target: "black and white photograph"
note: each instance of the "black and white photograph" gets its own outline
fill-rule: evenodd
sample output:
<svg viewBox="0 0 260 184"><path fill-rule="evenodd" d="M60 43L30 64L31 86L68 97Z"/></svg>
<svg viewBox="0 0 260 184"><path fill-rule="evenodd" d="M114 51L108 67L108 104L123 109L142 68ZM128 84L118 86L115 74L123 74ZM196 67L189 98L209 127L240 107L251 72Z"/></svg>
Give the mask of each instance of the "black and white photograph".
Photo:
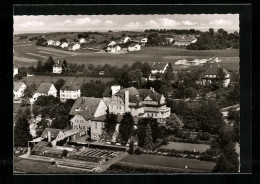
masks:
<svg viewBox="0 0 260 184"><path fill-rule="evenodd" d="M241 168L240 155L240 30L239 14L131 14L91 15L87 14L63 15L16 15L14 11L13 22L13 147L13 174L120 174L173 173L239 173Z"/></svg>

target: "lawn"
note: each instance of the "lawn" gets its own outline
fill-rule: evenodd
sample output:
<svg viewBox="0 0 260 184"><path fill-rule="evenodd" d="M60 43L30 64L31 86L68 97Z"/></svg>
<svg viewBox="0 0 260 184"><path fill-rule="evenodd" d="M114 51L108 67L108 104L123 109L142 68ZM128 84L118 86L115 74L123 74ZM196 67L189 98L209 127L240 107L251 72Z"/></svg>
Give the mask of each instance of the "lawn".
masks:
<svg viewBox="0 0 260 184"><path fill-rule="evenodd" d="M136 167L137 166L153 168L162 167L161 169L165 168L166 169L172 169L174 173L175 172L211 172L216 164L214 162L202 161L194 159L179 158L163 156L153 155L141 154L143 155L129 155L120 161L119 164L125 164L129 166L131 164ZM185 166L187 166L187 169L185 169Z"/></svg>
<svg viewBox="0 0 260 184"><path fill-rule="evenodd" d="M179 150L194 151L194 148L196 152L204 152L211 147L209 145L201 144L195 144L185 143L173 142L169 142L169 144L161 146L160 149L170 149Z"/></svg>
<svg viewBox="0 0 260 184"><path fill-rule="evenodd" d="M55 165L51 165L51 163L47 162L32 160L19 158L15 158L14 161L14 169L15 173L19 173L19 171L22 173L86 173L86 172L78 170L71 169L58 167Z"/></svg>

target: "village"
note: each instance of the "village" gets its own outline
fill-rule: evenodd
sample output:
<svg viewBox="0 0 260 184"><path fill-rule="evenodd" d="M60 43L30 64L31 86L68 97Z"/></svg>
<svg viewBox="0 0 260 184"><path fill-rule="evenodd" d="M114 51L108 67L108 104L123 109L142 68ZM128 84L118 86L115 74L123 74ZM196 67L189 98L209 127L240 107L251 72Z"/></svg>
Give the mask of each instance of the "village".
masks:
<svg viewBox="0 0 260 184"><path fill-rule="evenodd" d="M14 173L166 173L179 172L183 173L192 172L201 173L224 172L239 172L240 142L239 67L239 35L238 31L228 32L221 28L215 30L210 28L205 31L190 29L147 29L143 31L119 31L57 32L18 34L14 36L13 101L14 109L13 115L14 137Z"/></svg>

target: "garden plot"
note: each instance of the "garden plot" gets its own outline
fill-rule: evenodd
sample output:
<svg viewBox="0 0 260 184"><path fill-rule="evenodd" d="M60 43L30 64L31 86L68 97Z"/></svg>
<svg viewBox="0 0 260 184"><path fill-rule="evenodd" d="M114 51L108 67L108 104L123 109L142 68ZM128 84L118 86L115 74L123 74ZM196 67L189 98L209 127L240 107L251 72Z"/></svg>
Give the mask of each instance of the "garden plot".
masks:
<svg viewBox="0 0 260 184"><path fill-rule="evenodd" d="M211 147L209 146L211 145L199 144L193 144L187 143L173 142L169 142L169 144L161 146L160 149L167 149L171 150L171 149L175 150L184 151L191 151L200 152L204 152Z"/></svg>

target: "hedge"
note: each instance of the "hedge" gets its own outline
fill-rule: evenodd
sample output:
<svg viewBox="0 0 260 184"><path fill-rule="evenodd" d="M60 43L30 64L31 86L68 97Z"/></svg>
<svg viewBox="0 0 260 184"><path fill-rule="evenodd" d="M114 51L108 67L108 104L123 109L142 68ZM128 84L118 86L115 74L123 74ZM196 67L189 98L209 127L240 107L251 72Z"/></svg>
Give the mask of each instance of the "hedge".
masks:
<svg viewBox="0 0 260 184"><path fill-rule="evenodd" d="M173 153L177 153L192 154L196 155L200 154L200 152L196 152L184 150L182 150L168 149L161 148L156 151L161 152Z"/></svg>
<svg viewBox="0 0 260 184"><path fill-rule="evenodd" d="M125 173L169 173L169 171L165 171L161 169L157 169L150 167L152 168L148 168L133 166L127 166L118 164L114 164L109 167L108 171L112 171L113 173L113 171Z"/></svg>
<svg viewBox="0 0 260 184"><path fill-rule="evenodd" d="M103 159L104 161L104 158L96 157L85 156L87 155L83 156L85 155L70 155L69 157L70 159L79 160L93 162L97 162L97 163L102 161Z"/></svg>

